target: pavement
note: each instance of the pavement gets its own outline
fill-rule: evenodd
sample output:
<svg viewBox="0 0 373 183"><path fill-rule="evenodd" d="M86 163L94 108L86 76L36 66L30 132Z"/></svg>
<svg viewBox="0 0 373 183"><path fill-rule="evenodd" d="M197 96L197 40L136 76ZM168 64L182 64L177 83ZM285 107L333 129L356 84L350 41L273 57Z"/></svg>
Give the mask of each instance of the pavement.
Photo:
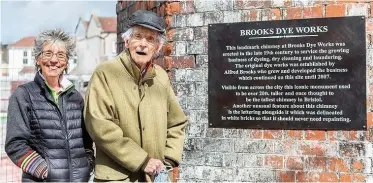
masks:
<svg viewBox="0 0 373 183"><path fill-rule="evenodd" d="M2 120L0 120L0 183L20 183L21 181L22 170L13 163L6 154L4 149L6 132L6 121ZM5 118L0 118L0 119L4 119Z"/></svg>
<svg viewBox="0 0 373 183"><path fill-rule="evenodd" d="M7 156L3 156L0 160L0 183L21 183L21 180L22 170L13 163Z"/></svg>

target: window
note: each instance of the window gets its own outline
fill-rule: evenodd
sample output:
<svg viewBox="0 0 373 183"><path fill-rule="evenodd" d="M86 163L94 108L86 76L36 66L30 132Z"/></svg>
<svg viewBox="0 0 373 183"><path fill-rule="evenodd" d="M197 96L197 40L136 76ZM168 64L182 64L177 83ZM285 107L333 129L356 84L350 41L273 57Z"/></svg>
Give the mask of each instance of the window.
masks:
<svg viewBox="0 0 373 183"><path fill-rule="evenodd" d="M24 57L27 57L27 51L24 51L23 54Z"/></svg>
<svg viewBox="0 0 373 183"><path fill-rule="evenodd" d="M73 63L76 64L77 62L77 58L74 58Z"/></svg>
<svg viewBox="0 0 373 183"><path fill-rule="evenodd" d="M112 49L113 53L116 53L117 45L116 46L116 41L113 41L113 46L112 44L113 51Z"/></svg>
<svg viewBox="0 0 373 183"><path fill-rule="evenodd" d="M28 64L28 59L23 59L23 64Z"/></svg>

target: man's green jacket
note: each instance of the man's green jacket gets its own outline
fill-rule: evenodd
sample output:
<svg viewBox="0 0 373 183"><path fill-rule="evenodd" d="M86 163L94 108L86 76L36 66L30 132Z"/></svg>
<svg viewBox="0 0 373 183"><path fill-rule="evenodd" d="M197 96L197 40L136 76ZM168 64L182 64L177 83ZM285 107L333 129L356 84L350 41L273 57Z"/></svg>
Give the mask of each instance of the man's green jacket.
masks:
<svg viewBox="0 0 373 183"><path fill-rule="evenodd" d="M187 119L179 104L177 99L173 91L167 74L162 68L155 64L150 66L145 75L141 77L140 71L131 59L129 55L128 51L124 51L118 56L112 60L101 63L94 72L91 78L86 94L85 107L84 111L87 130L95 143L97 151L95 165L95 178L105 180L121 180L129 177L131 180L143 180L139 177L145 174L141 173L141 168L149 157L168 161L177 166L180 160L184 142L184 130L187 124Z"/></svg>

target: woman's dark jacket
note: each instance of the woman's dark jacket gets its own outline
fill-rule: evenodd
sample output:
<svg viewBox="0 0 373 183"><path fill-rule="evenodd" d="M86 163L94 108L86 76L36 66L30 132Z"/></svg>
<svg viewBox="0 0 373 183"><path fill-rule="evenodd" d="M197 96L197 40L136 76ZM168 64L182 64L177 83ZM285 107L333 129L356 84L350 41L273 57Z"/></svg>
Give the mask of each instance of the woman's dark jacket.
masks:
<svg viewBox="0 0 373 183"><path fill-rule="evenodd" d="M36 73L34 81L27 83L16 88L9 101L8 114L8 123L5 149L9 157L14 163L18 162L20 157L30 150L36 151L46 160L48 168L48 175L45 181L61 182L85 182L89 179L91 168L92 168L88 160L86 150L92 150L92 141L85 129L82 112L84 103L81 94L73 87L72 87L60 94L58 100L58 106L54 101L53 96L49 93L48 88L40 74ZM32 176L27 173L23 173L22 177L22 181L43 181Z"/></svg>

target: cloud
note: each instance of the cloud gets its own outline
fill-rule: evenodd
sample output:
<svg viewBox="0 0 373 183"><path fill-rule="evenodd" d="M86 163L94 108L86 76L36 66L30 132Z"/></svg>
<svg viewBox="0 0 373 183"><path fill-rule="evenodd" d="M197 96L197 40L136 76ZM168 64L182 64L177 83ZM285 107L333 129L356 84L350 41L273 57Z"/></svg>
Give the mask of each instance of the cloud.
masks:
<svg viewBox="0 0 373 183"><path fill-rule="evenodd" d="M55 28L62 28L68 32L73 33L79 18L88 16L94 12L99 16L116 16L115 7L116 1L27 1L25 2L1 1L1 40L5 43L12 43L26 36L35 36L43 30Z"/></svg>

